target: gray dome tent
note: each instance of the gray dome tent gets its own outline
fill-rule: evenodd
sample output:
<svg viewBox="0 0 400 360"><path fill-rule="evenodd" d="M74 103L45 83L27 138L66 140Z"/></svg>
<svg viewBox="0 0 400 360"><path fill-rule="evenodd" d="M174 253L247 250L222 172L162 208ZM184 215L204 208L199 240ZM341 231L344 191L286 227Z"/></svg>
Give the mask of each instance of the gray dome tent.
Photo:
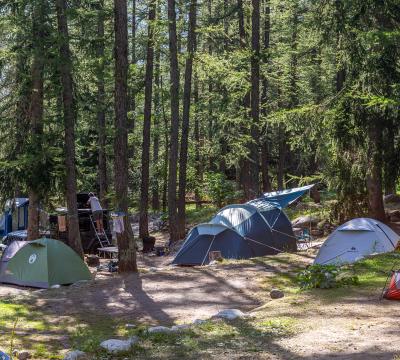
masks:
<svg viewBox="0 0 400 360"><path fill-rule="evenodd" d="M392 251L396 248L399 238L397 234L385 224L377 220L369 218L357 218L351 220L340 226L331 234L321 247L313 264L337 264L353 263L367 256L376 253L384 253Z"/></svg>
<svg viewBox="0 0 400 360"><path fill-rule="evenodd" d="M204 265L209 263L209 251L220 251L223 258L241 259L274 254L284 251L296 251L296 240L293 234L291 223L280 207L264 199L260 198L244 204L230 205L220 210L208 224L201 224L193 228L188 235L185 242L173 261L173 264L184 265Z"/></svg>

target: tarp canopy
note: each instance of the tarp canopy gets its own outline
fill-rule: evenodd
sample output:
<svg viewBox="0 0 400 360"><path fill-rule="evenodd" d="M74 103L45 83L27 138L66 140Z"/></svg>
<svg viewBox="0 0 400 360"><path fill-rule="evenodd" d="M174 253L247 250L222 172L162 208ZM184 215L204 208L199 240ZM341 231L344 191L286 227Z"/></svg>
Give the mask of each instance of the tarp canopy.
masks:
<svg viewBox="0 0 400 360"><path fill-rule="evenodd" d="M32 287L47 288L57 284L62 285L75 283L80 280L90 280L91 276L90 272L85 264L75 251L65 244L57 240L44 238L28 242L14 242L6 248L0 260L0 282Z"/></svg>
<svg viewBox="0 0 400 360"><path fill-rule="evenodd" d="M305 186L278 191L271 192L263 194L263 198L278 205L279 207L284 208L294 202L298 199L305 193L311 189L315 185L313 184Z"/></svg>

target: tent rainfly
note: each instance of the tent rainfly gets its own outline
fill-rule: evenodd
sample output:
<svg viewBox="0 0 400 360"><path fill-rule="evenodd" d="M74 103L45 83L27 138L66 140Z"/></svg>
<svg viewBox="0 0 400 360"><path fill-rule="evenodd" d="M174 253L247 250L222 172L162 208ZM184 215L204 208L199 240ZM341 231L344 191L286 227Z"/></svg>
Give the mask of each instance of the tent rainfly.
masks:
<svg viewBox="0 0 400 360"><path fill-rule="evenodd" d="M209 263L209 252L214 251L220 251L223 258L243 259L260 256L275 254L285 251L296 251L296 240L293 233L291 223L281 208L263 198L259 198L244 204L230 205L220 210L209 223L199 225L193 228L188 235L185 242L173 260L173 264L184 265L205 265Z"/></svg>
<svg viewBox="0 0 400 360"><path fill-rule="evenodd" d="M85 264L79 256L71 248L60 241L46 238L40 239L28 242L24 241L14 241L6 248L0 260L0 282L41 288L48 288L57 284L62 285L71 284L81 280L90 280L91 276L90 272Z"/></svg>
<svg viewBox="0 0 400 360"><path fill-rule="evenodd" d="M357 218L347 222L339 227L332 233L321 247L313 264L336 264L353 263L361 259L366 256L377 253L383 253L392 251L396 248L399 238L397 234L386 225L379 221L368 218Z"/></svg>

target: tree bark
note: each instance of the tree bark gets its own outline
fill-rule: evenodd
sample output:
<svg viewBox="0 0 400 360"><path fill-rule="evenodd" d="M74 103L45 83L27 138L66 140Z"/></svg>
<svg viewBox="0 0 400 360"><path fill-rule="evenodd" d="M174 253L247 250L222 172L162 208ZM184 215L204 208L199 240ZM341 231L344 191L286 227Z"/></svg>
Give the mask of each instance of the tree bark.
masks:
<svg viewBox="0 0 400 360"><path fill-rule="evenodd" d="M160 49L159 46L156 50L155 69L155 78L154 80L155 84L154 105L155 113L153 117L154 126L153 139L153 175L152 198L152 206L153 210L158 211L160 210L159 183L160 179L159 160L160 134L160 91L161 93L160 84ZM159 9L157 12L159 13Z"/></svg>
<svg viewBox="0 0 400 360"><path fill-rule="evenodd" d="M383 202L382 185L382 127L380 123L381 119L371 119L368 130L368 140L369 144L368 155L369 162L367 176L367 185L370 215L373 218L380 221L386 221L386 220Z"/></svg>
<svg viewBox="0 0 400 360"><path fill-rule="evenodd" d="M131 65L135 66L137 62L136 49L136 14L137 0L132 0L131 17L131 52L130 50L131 58ZM133 133L135 128L136 112L136 94L135 83L133 82L130 87L129 96L130 94L129 104L130 116L128 119L128 126L129 132ZM133 145L128 147L128 154L131 159L134 153L134 149Z"/></svg>
<svg viewBox="0 0 400 360"><path fill-rule="evenodd" d="M83 252L80 235L76 196L77 192L75 159L75 132L76 114L75 101L73 91L72 68L71 57L69 45L69 37L66 13L67 7L66 0L56 0L56 5L58 26L58 30L60 38L60 69L62 88L63 106L65 133L65 152L66 178L66 194L68 213L67 212L68 234L68 244L83 258Z"/></svg>
<svg viewBox="0 0 400 360"><path fill-rule="evenodd" d="M179 122L179 71L177 53L177 38L176 21L175 0L168 0L169 39L170 63L170 74L171 118L170 141L169 169L168 188L168 201L169 223L170 238L171 242L179 240L179 231L177 221L177 196L176 192L177 182L178 146Z"/></svg>
<svg viewBox="0 0 400 360"><path fill-rule="evenodd" d="M256 198L259 194L259 160L258 155L259 133L258 129L259 125L260 107L260 26L260 0L252 0L252 45L251 68L251 115L252 119L251 132L252 141L250 145L250 162L249 173L250 179L249 195L251 199Z"/></svg>
<svg viewBox="0 0 400 360"><path fill-rule="evenodd" d="M124 224L124 231L117 234L119 266L119 272L137 271L136 256L136 248L128 215L128 152L127 129L127 87L128 65L128 44L127 21L127 0L114 0L114 18L115 44L114 48L115 56L115 129L114 149L115 159L114 165L115 187L115 209L123 214Z"/></svg>
<svg viewBox="0 0 400 360"><path fill-rule="evenodd" d="M179 186L178 209L178 226L179 238L185 238L185 227L186 213L185 209L186 201L186 184L188 152L188 142L190 113L191 95L193 63L194 54L196 50L196 37L195 33L196 29L197 0L190 0L188 40L185 70L184 90L183 99L182 130L181 137L180 157L179 162Z"/></svg>
<svg viewBox="0 0 400 360"><path fill-rule="evenodd" d="M200 152L202 145L200 138L200 130L199 117L197 109L199 105L199 92L197 75L197 71L195 69L194 82L194 91L193 89L194 102L196 111L194 115L194 128L195 150L195 163L196 179L197 179L195 187L195 195L196 207L197 209L201 208L202 204L201 205L200 187L203 181L203 173L202 168L203 170Z"/></svg>
<svg viewBox="0 0 400 360"><path fill-rule="evenodd" d="M44 46L45 36L43 27L44 21L44 5L43 1L36 1L33 11L33 59L31 72L32 84L32 88L29 113L30 113L30 126L32 149L36 158L34 164L34 173L38 175L40 170L36 164L41 164L39 160L42 155L43 114L43 81L44 59ZM37 179L34 179L30 185L29 194L28 221L27 238L29 242L40 237L39 230L39 222L40 190L37 184Z"/></svg>
<svg viewBox="0 0 400 360"><path fill-rule="evenodd" d="M240 184L241 189L243 190L244 200L248 200L252 199L252 181L250 171L251 164L250 163L252 155L250 148L251 144L246 144L247 149L250 153L248 157L239 160L239 172L238 177ZM238 0L238 23L239 39L240 47L245 51L247 47L247 43L245 27L244 9L242 0ZM243 98L241 108L243 112L243 116L247 119L251 108L251 92L247 92ZM242 127L241 131L245 132L248 136L247 129L243 128Z"/></svg>
<svg viewBox="0 0 400 360"><path fill-rule="evenodd" d="M268 134L269 129L267 121L268 90L269 88L267 76L263 76L262 83L262 90L263 88L261 99L261 112L264 118L265 125L263 129L263 140L261 146L261 162L262 184L263 192L268 192L272 191L271 183L269 175L269 157ZM269 56L270 42L270 0L264 0L265 7L264 10L265 14L264 27L264 50L266 53L266 61L267 65L269 64L270 54Z"/></svg>
<svg viewBox="0 0 400 360"><path fill-rule="evenodd" d="M145 92L144 109L143 132L142 153L141 176L141 190L140 207L139 230L139 237L143 239L149 237L148 222L149 183L150 144L151 136L150 135L151 128L152 106L153 74L154 62L154 23L156 11L156 0L150 0L148 19L148 32L147 55L145 78Z"/></svg>
<svg viewBox="0 0 400 360"><path fill-rule="evenodd" d="M104 0L99 0L98 7L97 38L98 36L97 51L97 104L97 114L98 136L98 172L99 192L99 196L102 203L106 208L108 207L107 190L108 192L107 169L106 144L106 130L105 99L104 60L104 50L105 46L104 37Z"/></svg>

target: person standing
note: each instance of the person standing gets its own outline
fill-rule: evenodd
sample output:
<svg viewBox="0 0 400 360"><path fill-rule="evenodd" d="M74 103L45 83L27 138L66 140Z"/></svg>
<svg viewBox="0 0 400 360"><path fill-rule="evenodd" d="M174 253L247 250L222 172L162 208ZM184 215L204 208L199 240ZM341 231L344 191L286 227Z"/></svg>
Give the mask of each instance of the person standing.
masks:
<svg viewBox="0 0 400 360"><path fill-rule="evenodd" d="M95 195L93 192L89 193L89 199L87 203L90 205L92 213L92 217L93 219L96 223L97 232L104 232L103 219L103 210L99 200Z"/></svg>

